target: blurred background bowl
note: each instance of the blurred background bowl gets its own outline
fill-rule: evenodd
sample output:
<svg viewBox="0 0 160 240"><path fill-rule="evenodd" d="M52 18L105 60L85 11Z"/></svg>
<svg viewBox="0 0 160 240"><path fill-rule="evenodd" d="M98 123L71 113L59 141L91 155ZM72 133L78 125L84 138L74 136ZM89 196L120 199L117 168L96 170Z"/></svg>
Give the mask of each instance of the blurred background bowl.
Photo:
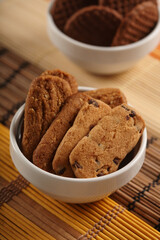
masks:
<svg viewBox="0 0 160 240"><path fill-rule="evenodd" d="M82 68L90 72L98 74L113 74L122 72L132 67L135 63L141 59L153 50L158 44L160 40L160 8L159 11L159 18L157 24L150 34L149 34L143 39L131 44L122 46L112 47L104 47L94 46L87 44L82 43L73 39L69 37L59 30L55 24L50 12L52 6L55 0L53 0L49 5L47 16L47 28L49 37L55 47L56 47L67 57L73 62Z"/></svg>
<svg viewBox="0 0 160 240"><path fill-rule="evenodd" d="M134 178L141 168L144 161L145 155L146 146L147 138L147 133L145 129L141 138L139 142L129 155L122 161L122 165L120 167L117 171L101 177L93 178L79 179L81 178L71 178L59 176L45 171L41 169L36 166L25 157L21 151L18 142L18 135L21 129L22 123L24 115L24 105L19 108L19 109L14 116L11 123L10 130L10 153L14 164L21 175L36 187L43 192L57 200L72 203L84 203L96 201L101 199L109 195L114 192L118 189L126 184L133 178ZM79 87L79 91L83 91L90 90L90 88L83 87Z"/></svg>

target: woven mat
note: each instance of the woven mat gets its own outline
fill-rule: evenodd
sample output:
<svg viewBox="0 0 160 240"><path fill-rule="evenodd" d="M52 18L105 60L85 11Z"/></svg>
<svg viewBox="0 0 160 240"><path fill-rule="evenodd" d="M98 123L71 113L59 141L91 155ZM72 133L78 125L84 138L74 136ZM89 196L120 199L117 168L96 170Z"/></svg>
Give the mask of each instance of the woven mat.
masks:
<svg viewBox="0 0 160 240"><path fill-rule="evenodd" d="M3 47L0 47L0 70L1 74L0 81L0 154L0 198L1 212L0 219L1 239L83 239L160 239L160 218L159 214L160 202L160 144L160 140L149 132L148 135L148 143L146 156L144 164L141 170L133 180L110 196L96 203L76 205L59 202L47 196L38 190L23 178L16 170L10 158L9 149L9 128L12 117L16 110L24 103L27 92L32 79L41 73L42 69L34 65Z"/></svg>

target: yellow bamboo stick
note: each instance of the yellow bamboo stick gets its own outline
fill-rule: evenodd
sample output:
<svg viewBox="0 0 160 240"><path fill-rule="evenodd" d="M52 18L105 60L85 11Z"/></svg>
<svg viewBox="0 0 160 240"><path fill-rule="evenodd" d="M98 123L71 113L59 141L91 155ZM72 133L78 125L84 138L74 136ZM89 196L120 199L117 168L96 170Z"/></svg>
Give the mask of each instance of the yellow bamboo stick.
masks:
<svg viewBox="0 0 160 240"><path fill-rule="evenodd" d="M14 179L19 175L18 172L17 172L9 167L7 165L0 161L0 169L1 167L2 171L6 171L6 175L7 175L13 180Z"/></svg>
<svg viewBox="0 0 160 240"><path fill-rule="evenodd" d="M44 197L36 194L37 197L41 199L43 199L44 202L42 203L44 204L45 201L47 204L48 205L55 209L57 211L61 213L60 217L61 216L63 221L67 221L65 220L67 219L63 218L62 214L63 216L65 211L64 207L63 210L60 209L55 206L54 206L57 201L56 201L52 199L53 201L50 203L47 201L46 200ZM73 216L73 215L68 212L69 213L65 215L65 217L69 216L67 217L71 216L71 220L69 221L75 222L73 221L77 221L77 218ZM80 218L78 219L80 221L76 224L78 225L78 223L81 224L86 227L85 223L87 222L82 221ZM86 231L92 226L87 223L87 227L85 230ZM102 239L106 239L105 235L104 234ZM30 188L29 192L31 190ZM54 205L53 203L54 201ZM113 237L112 235L111 237Z"/></svg>
<svg viewBox="0 0 160 240"><path fill-rule="evenodd" d="M38 190L37 190L41 196L42 195L45 198L49 199L49 200L52 204L54 201L54 204L58 207L60 208L58 209L62 209L62 211L66 212L71 215L70 211L71 211L76 214L76 215L74 215L74 218L77 219L77 217L76 216L77 214L79 220L80 222L82 217L84 219L88 222L89 220L90 224L94 225L97 220L100 220L98 219L94 220L96 219L92 219L91 221L91 219L87 217L87 215L82 214L73 207L71 205L63 203L58 203L60 202L55 201L51 198L46 195L45 195ZM110 232L114 233L113 232L115 233L113 234L118 234L113 230L111 229L110 228L109 226L105 226L107 227L107 232L110 229ZM114 236L113 235L109 236L113 239L114 239ZM104 228L104 233L107 233L106 231ZM68 207L69 211L65 209L67 209ZM110 233L108 232L108 233L109 235ZM64 208L63 206L64 204Z"/></svg>
<svg viewBox="0 0 160 240"><path fill-rule="evenodd" d="M2 216L3 220L4 218L3 225L3 229L6 229L6 232L8 232L12 235L10 236L14 236L15 238L15 240L19 239L24 240L26 240L25 237L18 232L12 227L7 223L10 223L10 221L9 221L5 218Z"/></svg>
<svg viewBox="0 0 160 240"><path fill-rule="evenodd" d="M41 238L43 239L47 239L45 240L49 239L54 240L54 238L34 224L26 218L11 207L5 203L4 203L2 207L2 209L4 208L6 212L14 218L15 218L20 221L24 225L30 229L30 231L31 231L37 235L37 234L41 233Z"/></svg>
<svg viewBox="0 0 160 240"><path fill-rule="evenodd" d="M1 236L1 240L7 240L7 238L5 238L2 234Z"/></svg>
<svg viewBox="0 0 160 240"><path fill-rule="evenodd" d="M49 206L45 203L43 202L38 198L28 191L28 188L27 190L23 189L22 191L28 196L36 202L42 206L50 212L59 218L67 223L72 227L82 234L84 234L87 230L87 228L86 227L82 225L82 226L77 222L72 222L72 219L70 218L65 218L65 220L62 214L63 213L56 212L53 208Z"/></svg>
<svg viewBox="0 0 160 240"><path fill-rule="evenodd" d="M11 227L16 231L19 233L21 233L19 234L23 237L20 239L25 239L23 240L29 239L27 240L35 239L30 236L28 236L28 234L21 229L22 228L17 227L17 225L13 223L9 220L3 215L1 213L0 218L4 221Z"/></svg>
<svg viewBox="0 0 160 240"><path fill-rule="evenodd" d="M9 149L9 142L7 138L5 138L1 133L0 137L1 147L3 143L4 146L5 144L5 147L8 151Z"/></svg>
<svg viewBox="0 0 160 240"><path fill-rule="evenodd" d="M17 218L11 214L10 214L2 208L1 211L2 215L12 222L17 226L23 230L29 237L30 238L31 236L34 240L35 239L37 238L36 234L35 234L29 229L21 222L19 222L18 218Z"/></svg>
<svg viewBox="0 0 160 240"><path fill-rule="evenodd" d="M6 136L7 137L9 137L9 129L2 124L0 122L0 132L4 133Z"/></svg>
<svg viewBox="0 0 160 240"><path fill-rule="evenodd" d="M88 218L93 220L95 224L96 223L99 222L101 217L104 217L98 214L97 217L95 216L96 214L95 215L88 213L90 212L84 211L86 210L82 208L78 205L72 205L74 206L61 202L61 206L62 204L66 207L64 208L67 208L73 212L77 214L78 218L80 215L82 218L86 216L88 216ZM123 235L121 229L120 229L116 227L112 224L111 228L109 225L111 224L110 222L110 224L106 226L107 231L109 231L117 237L123 239L127 239L128 235L124 236ZM104 233L106 233L106 231L104 228ZM119 234L117 233L120 232Z"/></svg>
<svg viewBox="0 0 160 240"><path fill-rule="evenodd" d="M141 219L137 217L137 216L126 210L122 213L127 217L131 219L130 220L133 222L134 220L137 224L141 223L141 225L147 230L145 231L149 231L152 235L154 233L156 237L160 237L160 235L158 231L145 222ZM109 197L109 201L106 203L111 204L111 206L112 208L115 203L112 199L111 199ZM106 202L106 199L104 199L102 200Z"/></svg>
<svg viewBox="0 0 160 240"><path fill-rule="evenodd" d="M7 229L4 230L0 225L0 232L1 234L0 234L0 239L3 239L3 238L2 234L1 236L2 233L3 234L6 238L4 238L5 240L7 238L8 240L16 240L16 238L14 238L13 234L11 237L10 232L4 231Z"/></svg>
<svg viewBox="0 0 160 240"><path fill-rule="evenodd" d="M133 236L133 239L141 239L136 235L132 232L132 231L127 228L122 224L120 223L116 220L112 219L112 223L117 227L120 229L121 229L129 235L131 239ZM97 208L93 206L88 206L87 209L88 211L92 211L93 214L97 212L98 208ZM114 208L108 208L106 211L106 212L111 210ZM100 216L104 215L103 212L99 212ZM85 206L84 206L85 208L87 207ZM118 217L117 215L116 219Z"/></svg>
<svg viewBox="0 0 160 240"><path fill-rule="evenodd" d="M78 224L81 224L78 227L80 233L83 234L93 227L96 222L108 211L112 210L116 203L110 199L106 198L102 201L89 205L90 210L86 209L85 205L81 205L81 207L62 203L56 201L37 190L34 186L30 185L27 190L23 189L22 191L38 201L39 204L44 205L51 211L58 216L61 216L62 213L65 213L65 218L61 217L63 221L67 221L69 225L71 219L72 223L75 229L75 220L77 221L77 215L78 217ZM119 220L112 219L112 221L109 225L107 229L110 233L115 235L115 238L121 236L117 234L120 234L125 238L129 237L128 233L130 233L133 228L132 226L130 230L127 229L128 225L132 222L133 226L137 228L136 233L143 237L144 237L144 232L148 237L154 229L149 226L148 232L145 232L148 226L147 224L137 217L132 214L132 216L126 209L123 213L117 214L115 218ZM2 162L0 165L1 169L3 166L3 177L7 180L14 180L18 176L18 172L14 169L12 169L8 166L7 166ZM4 154L2 157L3 160L9 160L10 157ZM7 143L7 141L9 145L9 140L0 139L4 142L4 150ZM144 230L139 227L138 222L144 223ZM155 229L153 238L154 240L157 235L157 231ZM82 224L85 230L81 230ZM116 231L118 228L120 232ZM140 229L143 232L139 232ZM123 230L125 235L123 236ZM138 235L136 239L139 239ZM126 233L126 228L128 231ZM121 227L123 229L122 232ZM0 149L3 150L3 148ZM103 230L106 231L106 229Z"/></svg>
<svg viewBox="0 0 160 240"><path fill-rule="evenodd" d="M36 194L35 196L38 197L34 200L36 200L36 199L41 201L41 205L45 206L47 206L43 204L45 204L55 210L54 214L61 213L57 215L64 221L66 221L66 219L70 220L70 223L71 223L71 222L84 229L85 232L92 227L92 225L82 219L78 218L78 222L76 216L74 214L70 213L63 208L64 209L61 209L56 206L51 201L51 203L47 201L46 200L44 197ZM32 189L28 188L28 191L34 195L35 193ZM105 239L105 235L102 234L102 239ZM114 240L114 236L110 236L113 237ZM49 207L48 211L50 209ZM68 224L70 225L72 224L70 224Z"/></svg>
<svg viewBox="0 0 160 240"><path fill-rule="evenodd" d="M0 161L4 163L6 164L4 165L6 165L15 171L18 172L13 163L11 159L10 160L10 156L8 156L5 154L6 153L1 151Z"/></svg>

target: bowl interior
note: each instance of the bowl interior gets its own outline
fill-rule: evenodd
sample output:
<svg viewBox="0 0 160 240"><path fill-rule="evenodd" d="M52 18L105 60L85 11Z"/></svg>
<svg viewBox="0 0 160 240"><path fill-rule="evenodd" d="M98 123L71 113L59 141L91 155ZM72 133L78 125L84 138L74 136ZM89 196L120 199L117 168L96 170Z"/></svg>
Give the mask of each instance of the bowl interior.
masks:
<svg viewBox="0 0 160 240"><path fill-rule="evenodd" d="M76 45L85 49L90 49L92 50L104 52L105 51L109 52L122 51L135 48L137 45L140 46L144 44L150 40L152 38L156 37L159 32L160 34L160 6L158 6L158 19L157 23L150 33L148 35L136 42L128 44L129 45L115 46L107 46L105 47L101 46L97 46L84 43L76 40L68 36L64 33L57 27L51 14L51 10L55 0L52 0L49 4L47 12L48 18L50 22L51 24L52 22L52 29L57 32L56 33L67 41L71 42L74 45L72 46ZM160 37L159 38L160 40Z"/></svg>
<svg viewBox="0 0 160 240"><path fill-rule="evenodd" d="M131 152L127 154L123 161L121 162L117 171L122 168L124 167L131 162L138 152L140 147L141 141L141 137L138 142ZM16 136L16 140L19 148L21 151L21 144L23 132L24 120L24 113L23 113L20 119L18 126Z"/></svg>
<svg viewBox="0 0 160 240"><path fill-rule="evenodd" d="M128 165L134 158L137 154L140 148L142 141L142 137L141 137L136 145L131 152L127 154L123 161L121 162L117 171L116 172L121 169ZM16 137L17 144L20 150L21 150L21 144L23 131L24 121L24 109L22 115L21 113L21 118L20 118L18 123L17 124L17 130L15 138ZM81 85L78 89L79 92L83 92L93 90L95 90L95 88L89 87L81 87ZM105 176L101 176L103 177L98 177L100 178L107 177ZM108 174L110 175L114 174L112 173ZM42 171L46 172L43 170L42 170Z"/></svg>

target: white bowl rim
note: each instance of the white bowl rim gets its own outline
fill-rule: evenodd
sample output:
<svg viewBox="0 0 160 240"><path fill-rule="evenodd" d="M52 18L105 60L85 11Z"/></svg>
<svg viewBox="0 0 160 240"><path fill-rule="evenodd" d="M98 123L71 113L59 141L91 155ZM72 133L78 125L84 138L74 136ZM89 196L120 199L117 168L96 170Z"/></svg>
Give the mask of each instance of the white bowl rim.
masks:
<svg viewBox="0 0 160 240"><path fill-rule="evenodd" d="M65 34L60 30L59 29L54 22L54 21L50 13L51 8L55 0L52 0L49 4L47 12L47 17L49 22L52 23L51 26L57 34L63 38L68 42L72 43L74 45L81 47L85 49L90 49L90 50L111 52L122 51L135 48L135 47L139 47L146 43L156 36L159 32L160 34L160 8L158 5L158 11L159 15L157 24L151 32L151 33L142 39L134 43L133 43L126 45L120 46L104 47L92 45L86 44L73 39Z"/></svg>
<svg viewBox="0 0 160 240"><path fill-rule="evenodd" d="M10 145L11 143L15 151L29 167L31 167L36 171L43 175L43 174L47 176L55 179L59 181L83 183L86 182L92 182L92 183L101 181L105 181L115 177L123 174L129 170L139 159L139 158L143 153L146 148L147 138L147 132L146 128L145 128L141 138L141 143L138 151L136 155L127 165L116 171L107 175L96 178L72 178L55 175L55 174L47 172L41 169L28 160L23 154L20 149L17 142L16 137L14 133L14 128L16 127L17 129L17 123L18 125L17 119L22 115L22 111L24 111L24 108L25 104L23 104L17 111L14 116L11 123L10 128ZM79 87L79 91L80 89L81 91L93 89L94 88L86 87Z"/></svg>

